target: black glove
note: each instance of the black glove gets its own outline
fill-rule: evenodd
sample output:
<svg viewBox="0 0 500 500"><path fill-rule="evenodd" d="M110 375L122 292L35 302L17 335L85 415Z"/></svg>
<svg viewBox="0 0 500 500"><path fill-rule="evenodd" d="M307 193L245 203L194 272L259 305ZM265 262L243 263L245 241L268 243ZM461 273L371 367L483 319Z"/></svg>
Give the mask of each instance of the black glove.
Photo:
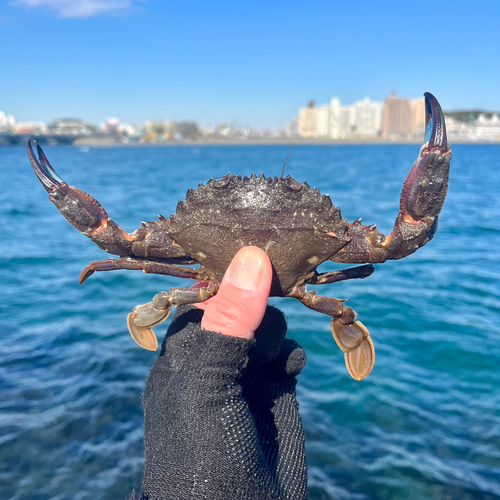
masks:
<svg viewBox="0 0 500 500"><path fill-rule="evenodd" d="M296 377L306 362L304 350L293 340L285 339L286 323L282 312L269 306L254 339L243 339L200 329L203 311L191 306L181 306L177 311L163 343L161 352L150 373L143 398L145 417L145 467L142 498L152 500L216 500L307 499L307 472L303 431L296 398Z"/></svg>

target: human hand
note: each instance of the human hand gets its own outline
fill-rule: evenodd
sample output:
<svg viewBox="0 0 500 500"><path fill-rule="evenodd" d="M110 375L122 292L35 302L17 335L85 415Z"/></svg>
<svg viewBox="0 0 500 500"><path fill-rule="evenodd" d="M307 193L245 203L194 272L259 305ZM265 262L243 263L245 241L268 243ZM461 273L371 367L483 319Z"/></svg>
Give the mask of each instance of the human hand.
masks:
<svg viewBox="0 0 500 500"><path fill-rule="evenodd" d="M272 267L267 253L256 247L245 247L237 253L226 272L217 295L203 303L179 307L165 338L160 355L150 373L143 399L145 411L145 449L146 461L143 482L143 498L154 500L166 498L238 498L242 500L304 500L307 496L307 472L304 435L296 398L296 376L306 362L304 351L294 340L285 339L286 321L280 310L267 306L272 278Z"/></svg>
<svg viewBox="0 0 500 500"><path fill-rule="evenodd" d="M254 337L254 333L262 321L266 310L272 279L272 266L268 256L262 249L254 246L247 246L238 251L226 272L222 281L217 295L205 302L193 305L205 311L201 324L202 329L221 333L225 335L250 339Z"/></svg>

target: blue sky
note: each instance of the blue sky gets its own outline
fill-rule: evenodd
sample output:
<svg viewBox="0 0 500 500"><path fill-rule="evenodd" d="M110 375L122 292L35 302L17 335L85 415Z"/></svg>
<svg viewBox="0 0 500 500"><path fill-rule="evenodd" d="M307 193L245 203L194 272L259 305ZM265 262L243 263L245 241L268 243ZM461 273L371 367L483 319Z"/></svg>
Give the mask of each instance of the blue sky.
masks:
<svg viewBox="0 0 500 500"><path fill-rule="evenodd" d="M464 109L500 110L500 2L496 0L414 2L410 1L290 1L256 0L248 2L141 0L11 0L0 3L0 109L22 120L48 121L60 117L79 117L96 124L114 115L124 122L138 124L150 119L196 120L202 124L234 121L262 128L281 127L311 98L321 105L337 95L344 105L367 97L380 102L393 90L406 97L419 97L428 89L437 96L445 110Z"/></svg>

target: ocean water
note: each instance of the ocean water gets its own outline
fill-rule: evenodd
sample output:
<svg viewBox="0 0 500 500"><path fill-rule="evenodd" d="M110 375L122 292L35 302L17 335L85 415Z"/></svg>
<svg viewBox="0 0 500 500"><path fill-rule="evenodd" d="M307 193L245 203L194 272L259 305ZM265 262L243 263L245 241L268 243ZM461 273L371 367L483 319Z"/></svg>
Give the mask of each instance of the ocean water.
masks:
<svg viewBox="0 0 500 500"><path fill-rule="evenodd" d="M350 378L329 329L329 319L287 299L271 299L288 316L289 335L304 346L309 360L299 379L298 398L306 433L311 499L388 500L491 500L500 499L500 145L456 145L453 150L450 186L437 234L429 244L404 260L377 265L371 278L323 286L321 294L347 299L370 331L378 357L371 376L359 383ZM96 274L80 287L77 275L88 262L108 256L70 226L53 206L29 166L23 147L0 147L1 290L0 317L0 499L124 499L141 484L143 461L141 392L156 354L138 348L127 332L125 317L135 305L147 302L159 291L188 284L181 280L129 271ZM154 220L159 212L168 217L188 188L229 172L280 175L288 146L216 146L89 148L61 146L44 148L59 174L70 184L90 192L128 232L138 227L141 220ZM379 230L388 235L397 214L401 184L420 149L414 145L295 146L290 157L285 172L329 194L349 221L362 216L365 224L377 223ZM156 328L160 338L165 324Z"/></svg>

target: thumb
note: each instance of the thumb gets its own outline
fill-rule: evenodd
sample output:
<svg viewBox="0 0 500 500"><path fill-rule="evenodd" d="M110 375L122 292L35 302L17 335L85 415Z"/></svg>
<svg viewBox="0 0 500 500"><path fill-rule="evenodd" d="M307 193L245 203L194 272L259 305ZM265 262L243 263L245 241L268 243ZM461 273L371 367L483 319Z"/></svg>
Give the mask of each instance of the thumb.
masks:
<svg viewBox="0 0 500 500"><path fill-rule="evenodd" d="M201 323L202 329L218 332L226 335L250 339L260 324L265 313L272 280L272 266L268 256L261 248L250 246L242 249L236 254L226 272L216 296L205 303L197 304L197 307L205 310Z"/></svg>

